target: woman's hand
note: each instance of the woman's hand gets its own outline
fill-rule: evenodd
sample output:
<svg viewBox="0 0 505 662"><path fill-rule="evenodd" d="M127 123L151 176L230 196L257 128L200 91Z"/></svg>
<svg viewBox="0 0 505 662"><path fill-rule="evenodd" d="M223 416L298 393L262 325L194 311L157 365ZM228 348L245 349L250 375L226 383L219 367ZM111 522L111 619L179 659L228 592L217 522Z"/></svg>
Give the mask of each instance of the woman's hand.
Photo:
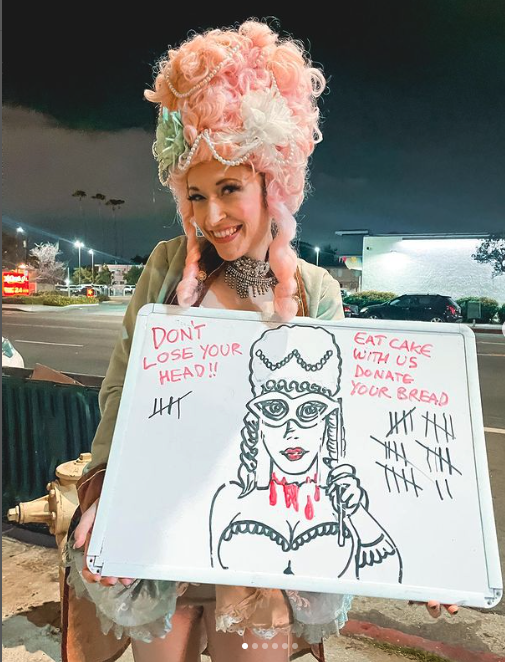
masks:
<svg viewBox="0 0 505 662"><path fill-rule="evenodd" d="M96 515L99 499L98 499L83 513L78 525L75 530L74 535L75 541L74 548L79 549L84 546L84 559L82 575L85 580L91 583L98 582L105 586L110 586L115 585L118 581L127 587L135 580L127 578L102 577L98 574L93 573L87 568L86 561L87 552Z"/></svg>
<svg viewBox="0 0 505 662"><path fill-rule="evenodd" d="M437 601L431 600L426 603L413 601L409 601L410 605L414 604L418 604L425 605L428 612L433 618L439 618L442 612L442 607L452 616L456 615L460 608L456 605L452 605L442 604Z"/></svg>
<svg viewBox="0 0 505 662"><path fill-rule="evenodd" d="M327 493L331 500L334 508L337 512L341 507L346 515L353 515L361 504L367 509L368 498L365 490L361 487L359 479L355 476L355 469L350 465L337 465L329 473L327 482L328 486Z"/></svg>

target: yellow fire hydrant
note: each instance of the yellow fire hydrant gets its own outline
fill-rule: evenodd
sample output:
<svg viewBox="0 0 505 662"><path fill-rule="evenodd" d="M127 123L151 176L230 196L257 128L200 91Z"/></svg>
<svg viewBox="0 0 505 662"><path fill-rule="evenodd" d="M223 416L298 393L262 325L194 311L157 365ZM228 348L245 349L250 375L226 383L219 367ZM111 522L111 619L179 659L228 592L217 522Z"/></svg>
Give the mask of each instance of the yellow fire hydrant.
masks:
<svg viewBox="0 0 505 662"><path fill-rule="evenodd" d="M59 566L60 594L63 595L64 581L63 552L69 526L73 515L78 505L78 500L76 484L82 474L84 468L92 459L91 453L82 453L77 460L67 462L58 466L55 471L57 479L47 484L48 494L32 501L21 503L8 511L7 516L9 521L21 524L34 523L39 523L47 525L51 534L55 536L59 552Z"/></svg>

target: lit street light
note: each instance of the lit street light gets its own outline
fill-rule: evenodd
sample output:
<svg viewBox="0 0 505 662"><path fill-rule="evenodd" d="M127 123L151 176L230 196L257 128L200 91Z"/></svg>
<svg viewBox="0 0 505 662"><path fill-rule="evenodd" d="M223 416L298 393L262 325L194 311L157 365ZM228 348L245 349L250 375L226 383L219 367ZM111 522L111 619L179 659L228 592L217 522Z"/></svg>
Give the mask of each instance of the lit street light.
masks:
<svg viewBox="0 0 505 662"><path fill-rule="evenodd" d="M94 283L94 251L93 249L89 249L89 251L88 251L91 256L92 268L92 283Z"/></svg>
<svg viewBox="0 0 505 662"><path fill-rule="evenodd" d="M28 238L24 230L20 225L16 230L17 242L18 256L17 256L19 259L19 236L22 235L26 235L23 239L24 255L24 259L26 263L28 260Z"/></svg>
<svg viewBox="0 0 505 662"><path fill-rule="evenodd" d="M84 248L84 244L80 241L75 241L74 245L78 250L78 283L80 286L81 282L81 249Z"/></svg>
<svg viewBox="0 0 505 662"><path fill-rule="evenodd" d="M314 249L316 253L316 266L320 265L319 264L319 259L320 247L316 246Z"/></svg>

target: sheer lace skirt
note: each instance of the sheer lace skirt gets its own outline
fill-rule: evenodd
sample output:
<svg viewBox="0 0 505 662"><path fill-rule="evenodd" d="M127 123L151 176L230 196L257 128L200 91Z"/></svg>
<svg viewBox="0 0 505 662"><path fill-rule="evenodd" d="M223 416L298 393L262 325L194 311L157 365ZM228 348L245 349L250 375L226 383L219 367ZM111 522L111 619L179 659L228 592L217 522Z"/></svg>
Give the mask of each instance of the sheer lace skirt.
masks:
<svg viewBox="0 0 505 662"><path fill-rule="evenodd" d="M269 589L242 589L247 592L245 598L235 599L235 592L241 588L220 586L215 589L230 594L228 599L218 601L216 612L216 631L243 633L247 627L257 636L267 640L281 633L288 633L304 639L310 644L318 644L331 635L338 634L345 623L352 601L352 596L287 590L282 592ZM184 595L190 585L186 583L160 580L135 580L128 588L119 583L113 586L103 586L98 583L89 583L82 577L83 551L73 549L73 535L67 543L65 564L69 568L68 583L73 589L77 598L90 600L94 603L103 633L113 632L118 639L124 636L147 643L158 637L163 637L172 630L171 619L178 605L178 599ZM291 608L291 614L286 618L285 601L286 596Z"/></svg>

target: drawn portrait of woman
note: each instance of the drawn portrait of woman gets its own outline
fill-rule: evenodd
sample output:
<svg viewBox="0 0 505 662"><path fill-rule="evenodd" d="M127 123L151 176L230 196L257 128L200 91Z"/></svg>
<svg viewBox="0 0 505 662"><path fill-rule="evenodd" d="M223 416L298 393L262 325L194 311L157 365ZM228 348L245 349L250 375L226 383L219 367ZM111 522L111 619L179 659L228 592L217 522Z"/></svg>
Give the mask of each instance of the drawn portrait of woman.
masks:
<svg viewBox="0 0 505 662"><path fill-rule="evenodd" d="M253 397L247 402L241 435L239 466L236 479L220 486L213 498L210 515L210 554L213 567L263 572L308 575L317 570L317 576L353 579L402 580L402 560L396 545L386 530L372 514L367 492L362 486L353 466L345 463L346 445L341 399L339 395L342 363L340 350L332 333L322 328L303 325L283 325L264 332L250 349L249 378Z"/></svg>

